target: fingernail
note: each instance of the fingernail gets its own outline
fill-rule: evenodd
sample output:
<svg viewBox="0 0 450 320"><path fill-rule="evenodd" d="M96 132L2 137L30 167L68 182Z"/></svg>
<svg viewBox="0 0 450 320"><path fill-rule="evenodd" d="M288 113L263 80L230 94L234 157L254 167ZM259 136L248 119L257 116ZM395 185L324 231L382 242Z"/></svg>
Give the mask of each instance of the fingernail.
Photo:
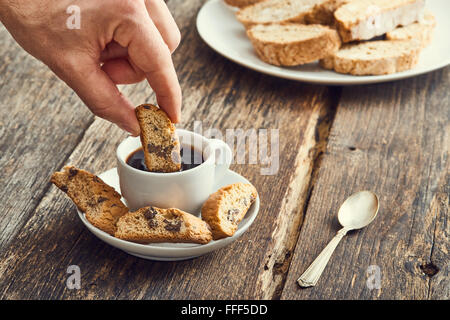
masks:
<svg viewBox="0 0 450 320"><path fill-rule="evenodd" d="M180 114L175 114L175 116L173 120L172 121L173 123L177 123L181 122L181 118Z"/></svg>

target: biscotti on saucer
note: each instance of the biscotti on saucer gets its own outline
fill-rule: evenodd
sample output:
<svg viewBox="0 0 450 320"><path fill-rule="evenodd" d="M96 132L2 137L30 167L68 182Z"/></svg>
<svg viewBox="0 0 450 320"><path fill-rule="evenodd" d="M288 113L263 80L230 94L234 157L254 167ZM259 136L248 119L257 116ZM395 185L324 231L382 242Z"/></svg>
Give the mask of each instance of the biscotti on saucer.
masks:
<svg viewBox="0 0 450 320"><path fill-rule="evenodd" d="M51 182L68 195L79 209L80 211L84 212L87 220L94 226L114 236L116 229L116 224L120 217L128 212L128 208L122 203L120 194L111 187L105 183L98 177L84 170L79 169L73 166L65 166L62 172L54 172L51 178Z"/></svg>
<svg viewBox="0 0 450 320"><path fill-rule="evenodd" d="M212 240L212 235L208 224L192 214L174 208L162 209L150 206L142 208L134 212L130 212L121 217L117 223L117 230L114 237L125 240L145 244L149 243L168 242L205 244Z"/></svg>
<svg viewBox="0 0 450 320"><path fill-rule="evenodd" d="M216 240L234 235L237 229L239 224L251 206L255 201L257 197L257 191L253 185L245 183L235 183L221 188L210 196L203 205L201 211L202 219L208 223L211 228L213 239Z"/></svg>

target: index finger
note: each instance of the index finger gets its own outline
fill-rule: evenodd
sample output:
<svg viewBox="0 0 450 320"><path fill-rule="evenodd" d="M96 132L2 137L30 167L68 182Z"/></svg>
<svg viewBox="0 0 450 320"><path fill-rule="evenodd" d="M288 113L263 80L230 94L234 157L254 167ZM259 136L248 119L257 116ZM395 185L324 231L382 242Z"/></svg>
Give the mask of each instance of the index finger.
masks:
<svg viewBox="0 0 450 320"><path fill-rule="evenodd" d="M170 51L158 30L147 14L142 17L142 22L127 26L132 30L121 30L116 33L117 39L114 39L123 46L127 45L129 58L137 67L143 71L148 82L155 92L158 104L168 115L171 120L175 123L180 121L181 116L181 101L182 97L181 90L172 60Z"/></svg>

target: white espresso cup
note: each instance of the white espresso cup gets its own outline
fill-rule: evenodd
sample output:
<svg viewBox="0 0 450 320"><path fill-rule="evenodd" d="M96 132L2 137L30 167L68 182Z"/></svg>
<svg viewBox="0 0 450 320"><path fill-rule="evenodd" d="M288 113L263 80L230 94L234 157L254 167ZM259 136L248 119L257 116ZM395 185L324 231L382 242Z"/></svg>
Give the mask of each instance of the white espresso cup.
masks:
<svg viewBox="0 0 450 320"><path fill-rule="evenodd" d="M128 157L142 147L140 137L129 137L120 143L116 152L118 173L120 182L121 193L125 200L128 207L133 210L147 206L153 206L161 208L177 208L193 214L199 213L202 205L213 191L214 183L224 176L230 165L232 157L232 152L228 145L221 140L213 139L208 139L196 133L178 128L176 131L180 139L181 146L185 151L193 148L203 156L202 163L190 169L177 172L166 173L150 172L137 169L126 163ZM182 160L185 164L186 154L182 154Z"/></svg>

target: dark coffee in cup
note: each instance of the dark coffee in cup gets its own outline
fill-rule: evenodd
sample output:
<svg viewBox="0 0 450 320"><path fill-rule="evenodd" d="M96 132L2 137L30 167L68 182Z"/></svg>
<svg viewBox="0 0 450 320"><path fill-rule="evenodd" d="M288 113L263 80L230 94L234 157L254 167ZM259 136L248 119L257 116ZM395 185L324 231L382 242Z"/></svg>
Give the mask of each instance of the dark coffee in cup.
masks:
<svg viewBox="0 0 450 320"><path fill-rule="evenodd" d="M196 167L203 163L204 161L202 152L201 152L190 146L182 146L180 150L181 160L181 167L180 171L185 171ZM145 164L145 160L143 148L139 148L133 152L127 157L126 162L128 165L136 169L144 171L149 171Z"/></svg>

